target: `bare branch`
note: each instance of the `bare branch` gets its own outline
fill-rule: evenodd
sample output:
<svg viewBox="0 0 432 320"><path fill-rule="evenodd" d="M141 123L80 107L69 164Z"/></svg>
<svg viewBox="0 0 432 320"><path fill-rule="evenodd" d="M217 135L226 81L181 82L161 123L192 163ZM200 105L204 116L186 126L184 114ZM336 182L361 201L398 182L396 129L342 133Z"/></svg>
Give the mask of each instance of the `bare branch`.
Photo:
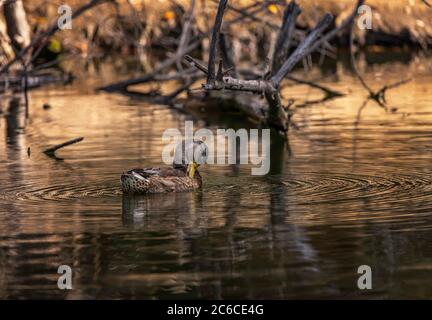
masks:
<svg viewBox="0 0 432 320"><path fill-rule="evenodd" d="M64 160L60 158L58 158L55 154L55 153L58 149L63 148L70 145L77 143L83 140L85 138L83 137L79 137L54 146L44 150L43 152L48 156L56 159L57 160Z"/></svg>
<svg viewBox="0 0 432 320"><path fill-rule="evenodd" d="M224 13L228 0L221 0L219 4L212 33L210 45L208 64L208 68L207 83L210 84L214 83L216 78L215 71L215 65L218 41L220 31L222 23Z"/></svg>
<svg viewBox="0 0 432 320"><path fill-rule="evenodd" d="M295 28L296 19L300 15L301 11L300 7L292 0L286 8L284 12L283 22L279 32L276 44L273 58L272 69L273 74L277 72L281 66L283 62L287 59L289 51L291 45L291 41Z"/></svg>
<svg viewBox="0 0 432 320"><path fill-rule="evenodd" d="M334 17L330 14L325 14L317 24L315 27L304 40L296 49L277 72L270 80L275 88L277 88L284 77L293 69L296 64L312 51L311 48L315 42L321 35L330 24Z"/></svg>
<svg viewBox="0 0 432 320"><path fill-rule="evenodd" d="M225 33L220 33L219 39L219 43L220 55L222 59L224 69L227 70L227 74L232 76L234 77L238 77L238 76L235 65L232 48L227 37Z"/></svg>
<svg viewBox="0 0 432 320"><path fill-rule="evenodd" d="M185 55L184 58L191 66L195 67L199 70L203 72L203 73L207 75L208 73L208 68L202 63L196 59L188 55Z"/></svg>
<svg viewBox="0 0 432 320"><path fill-rule="evenodd" d="M358 8L364 4L365 0L358 0L357 3L350 16L349 16L336 28L330 31L326 34L309 49L311 53L320 47L324 44L327 43L342 31L351 26L358 13Z"/></svg>

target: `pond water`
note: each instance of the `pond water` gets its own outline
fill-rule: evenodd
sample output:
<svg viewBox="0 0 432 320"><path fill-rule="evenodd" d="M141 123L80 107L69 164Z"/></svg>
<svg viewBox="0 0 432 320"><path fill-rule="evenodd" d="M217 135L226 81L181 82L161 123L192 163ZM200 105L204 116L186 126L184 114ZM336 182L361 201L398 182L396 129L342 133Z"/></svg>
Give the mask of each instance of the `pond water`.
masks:
<svg viewBox="0 0 432 320"><path fill-rule="evenodd" d="M94 88L121 73L108 64L82 73L72 86L40 88L30 93L30 116L24 129L17 128L16 117L1 113L0 121L0 298L57 298L66 299L111 298L248 298L432 298L432 78L430 61L396 59L363 66L367 81L376 88L415 74L410 83L388 92L388 102L393 109L388 112L371 101L361 109L366 93L342 62L325 71L312 70L311 79L325 76L321 83L348 94L341 98L297 108L293 119L296 125L289 132L289 147L272 140L270 174L263 176L251 176L249 165L207 165L200 168L204 181L203 189L197 192L133 197L123 197L118 191L120 174L127 169L161 165L162 133L167 128L183 128L188 117L165 106L155 105L121 96L95 92ZM287 87L282 93L299 101L321 99L321 91L297 85ZM58 151L64 161L57 161L44 155L43 148L83 135L85 141ZM59 290L57 285L59 265L69 265L73 271L73 290ZM359 290L357 268L366 264L372 268L372 290ZM217 118L204 124L212 130L225 127L231 122ZM47 102L52 108L42 109Z"/></svg>

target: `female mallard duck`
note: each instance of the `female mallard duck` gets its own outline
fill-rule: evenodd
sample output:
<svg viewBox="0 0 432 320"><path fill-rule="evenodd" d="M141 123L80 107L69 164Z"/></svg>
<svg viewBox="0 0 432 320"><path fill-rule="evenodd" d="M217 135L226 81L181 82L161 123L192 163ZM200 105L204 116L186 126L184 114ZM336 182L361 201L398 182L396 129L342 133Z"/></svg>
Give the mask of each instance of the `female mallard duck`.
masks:
<svg viewBox="0 0 432 320"><path fill-rule="evenodd" d="M164 193L169 192L179 192L190 191L196 189L201 188L202 184L202 179L197 169L201 163L204 163L207 156L207 146L201 141L193 140L195 141L183 142L176 147L174 158L173 167L135 169L122 173L121 186L123 193L130 194Z"/></svg>

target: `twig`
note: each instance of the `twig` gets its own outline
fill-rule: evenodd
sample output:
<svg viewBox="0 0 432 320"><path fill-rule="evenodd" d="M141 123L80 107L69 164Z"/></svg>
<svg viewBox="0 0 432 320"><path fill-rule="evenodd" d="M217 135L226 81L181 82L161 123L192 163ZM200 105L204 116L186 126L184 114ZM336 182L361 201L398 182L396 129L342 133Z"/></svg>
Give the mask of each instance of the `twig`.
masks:
<svg viewBox="0 0 432 320"><path fill-rule="evenodd" d="M185 55L184 57L185 61L187 61L191 66L196 68L201 71L205 74L208 75L208 68L202 63L196 59L188 55Z"/></svg>
<svg viewBox="0 0 432 320"><path fill-rule="evenodd" d="M56 157L55 153L57 150L73 144L80 142L85 138L83 137L79 137L54 146L44 150L43 153L44 153L48 156L54 158L58 160L62 160L62 158L60 158Z"/></svg>
<svg viewBox="0 0 432 320"><path fill-rule="evenodd" d="M226 34L221 32L219 38L219 43L220 55L222 59L224 69L227 70L226 73L227 74L234 77L238 77L238 74L236 70L234 59L234 54L232 50L232 48L226 35Z"/></svg>

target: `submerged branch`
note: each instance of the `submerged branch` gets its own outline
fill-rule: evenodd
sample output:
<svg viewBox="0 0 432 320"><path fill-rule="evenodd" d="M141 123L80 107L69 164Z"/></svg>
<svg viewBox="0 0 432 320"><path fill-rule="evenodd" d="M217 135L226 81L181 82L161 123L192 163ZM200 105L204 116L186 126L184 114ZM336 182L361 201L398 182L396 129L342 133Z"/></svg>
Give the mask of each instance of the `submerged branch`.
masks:
<svg viewBox="0 0 432 320"><path fill-rule="evenodd" d="M55 155L55 153L57 150L65 147L82 141L83 139L84 141L84 137L79 137L54 146L44 150L43 153L52 158L54 158L58 160L63 160Z"/></svg>

